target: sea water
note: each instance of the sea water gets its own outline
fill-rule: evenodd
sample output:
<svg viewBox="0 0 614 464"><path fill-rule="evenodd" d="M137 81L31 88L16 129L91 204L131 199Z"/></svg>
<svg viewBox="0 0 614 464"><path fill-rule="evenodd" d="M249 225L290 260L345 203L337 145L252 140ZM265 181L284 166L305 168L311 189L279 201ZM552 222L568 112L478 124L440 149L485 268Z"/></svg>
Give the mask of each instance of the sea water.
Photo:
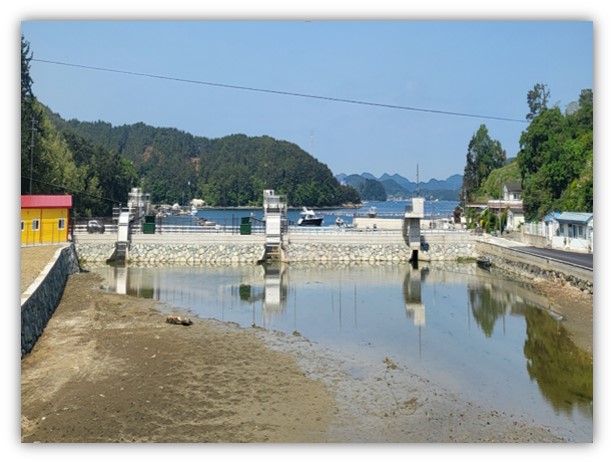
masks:
<svg viewBox="0 0 614 464"><path fill-rule="evenodd" d="M315 213L324 217L322 227L336 227L336 219L340 218L350 225L355 216L363 217L374 211L377 217L386 218L403 218L405 207L412 204L410 200L401 201L367 202L359 208L340 208L314 209ZM198 211L196 217L202 219L213 222L221 226L237 226L243 217L252 217L257 221L263 219L264 214L262 208L206 208ZM425 218L450 218L459 202L452 201L426 201L424 205ZM288 210L288 221L290 225L297 224L300 214L300 209L293 208ZM182 216L180 220L187 221L194 220L190 217ZM166 221L176 220L176 218L170 217Z"/></svg>

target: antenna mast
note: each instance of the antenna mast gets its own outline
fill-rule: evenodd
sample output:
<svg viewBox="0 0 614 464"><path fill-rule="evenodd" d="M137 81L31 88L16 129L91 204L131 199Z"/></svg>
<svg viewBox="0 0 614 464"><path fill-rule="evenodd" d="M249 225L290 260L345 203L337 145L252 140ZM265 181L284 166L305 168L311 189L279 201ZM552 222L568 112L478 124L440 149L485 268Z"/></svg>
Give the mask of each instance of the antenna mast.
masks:
<svg viewBox="0 0 614 464"><path fill-rule="evenodd" d="M417 164L416 174L417 192L417 193L418 198L420 193L419 190L420 190L419 183L419 164Z"/></svg>

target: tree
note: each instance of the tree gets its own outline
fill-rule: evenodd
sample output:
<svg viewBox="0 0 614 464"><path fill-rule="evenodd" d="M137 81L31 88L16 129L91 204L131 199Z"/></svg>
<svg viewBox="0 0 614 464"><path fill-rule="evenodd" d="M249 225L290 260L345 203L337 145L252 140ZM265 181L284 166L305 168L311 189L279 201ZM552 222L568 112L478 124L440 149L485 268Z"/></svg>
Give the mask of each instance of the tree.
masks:
<svg viewBox="0 0 614 464"><path fill-rule="evenodd" d="M526 116L526 119L530 121L536 117L539 114L547 109L547 105L550 95L548 87L543 84L539 83L535 84L534 88L528 92L527 97L527 101L529 108L529 112Z"/></svg>
<svg viewBox="0 0 614 464"><path fill-rule="evenodd" d="M36 104L36 99L32 91L32 87L33 81L30 75L30 63L32 56L29 44L22 34L21 39L21 154L20 158L21 164L21 194L36 193L41 191L41 185L34 183L32 179L38 177L46 171L46 167L41 164L39 154L41 149L40 144L41 137L45 135L41 125L42 115Z"/></svg>
<svg viewBox="0 0 614 464"><path fill-rule="evenodd" d="M522 133L517 161L522 180L525 217L536 220L553 211L592 211L593 197L593 103L592 90L584 89L580 94L575 111L570 111L563 114L558 107L540 110L532 119L527 129Z"/></svg>
<svg viewBox="0 0 614 464"><path fill-rule="evenodd" d="M464 170L463 183L461 190L461 204L474 199L475 194L485 181L493 170L503 167L506 161L506 153L503 149L499 141L491 139L488 133L486 126L482 124L470 140L466 157L466 165Z"/></svg>
<svg viewBox="0 0 614 464"><path fill-rule="evenodd" d="M33 82L30 75L30 62L32 58L29 42L26 41L23 35L21 37L21 98L22 108L25 103L30 103L33 98L32 89L32 84Z"/></svg>

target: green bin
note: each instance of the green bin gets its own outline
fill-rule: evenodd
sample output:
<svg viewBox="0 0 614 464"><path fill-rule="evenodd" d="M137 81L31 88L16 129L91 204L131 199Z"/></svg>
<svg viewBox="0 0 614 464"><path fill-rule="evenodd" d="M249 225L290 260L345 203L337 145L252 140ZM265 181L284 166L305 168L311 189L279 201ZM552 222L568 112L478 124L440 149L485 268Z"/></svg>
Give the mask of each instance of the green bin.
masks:
<svg viewBox="0 0 614 464"><path fill-rule="evenodd" d="M248 217L242 217L241 220L241 224L250 224L250 219L252 218Z"/></svg>
<svg viewBox="0 0 614 464"><path fill-rule="evenodd" d="M148 223L146 222L142 224L142 232L145 234L155 234L155 223Z"/></svg>
<svg viewBox="0 0 614 464"><path fill-rule="evenodd" d="M242 223L240 226L240 234L243 235L251 235L251 224L249 223L245 223L247 224Z"/></svg>
<svg viewBox="0 0 614 464"><path fill-rule="evenodd" d="M155 224L156 216L154 215L146 215L145 218L145 223L150 224Z"/></svg>

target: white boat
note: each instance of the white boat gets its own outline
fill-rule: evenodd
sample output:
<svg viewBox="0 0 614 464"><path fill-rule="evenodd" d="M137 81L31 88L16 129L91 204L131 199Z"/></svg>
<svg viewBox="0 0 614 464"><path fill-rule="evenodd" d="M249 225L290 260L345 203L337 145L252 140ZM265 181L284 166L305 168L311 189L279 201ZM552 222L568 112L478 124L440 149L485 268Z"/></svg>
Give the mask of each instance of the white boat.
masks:
<svg viewBox="0 0 614 464"><path fill-rule="evenodd" d="M319 226L322 224L323 218L322 216L317 216L313 210L305 208L304 206L300 214L301 218L297 221L299 226Z"/></svg>

